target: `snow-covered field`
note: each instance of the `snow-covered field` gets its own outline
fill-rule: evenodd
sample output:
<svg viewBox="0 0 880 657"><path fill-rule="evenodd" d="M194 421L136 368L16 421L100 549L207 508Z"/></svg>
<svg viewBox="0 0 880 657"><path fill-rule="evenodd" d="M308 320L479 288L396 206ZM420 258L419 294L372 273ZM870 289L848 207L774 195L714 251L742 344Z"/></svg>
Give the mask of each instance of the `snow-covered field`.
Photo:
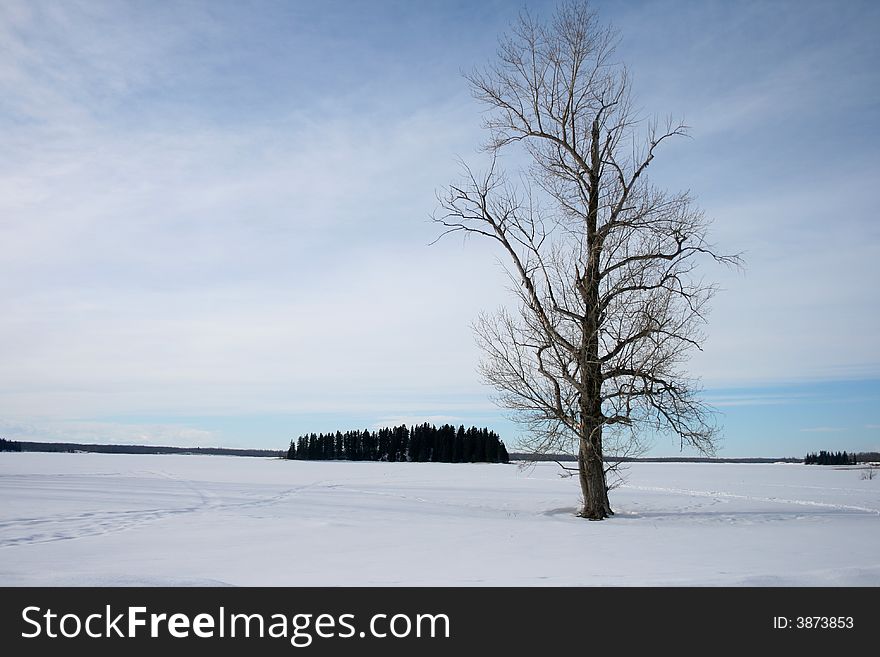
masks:
<svg viewBox="0 0 880 657"><path fill-rule="evenodd" d="M784 464L632 464L625 484L611 494L616 517L598 524L573 517L578 495L576 480L560 478L555 463L524 470L512 465L301 462L223 456L2 453L0 457L0 585L663 585L880 585L880 477L863 481L858 470Z"/></svg>

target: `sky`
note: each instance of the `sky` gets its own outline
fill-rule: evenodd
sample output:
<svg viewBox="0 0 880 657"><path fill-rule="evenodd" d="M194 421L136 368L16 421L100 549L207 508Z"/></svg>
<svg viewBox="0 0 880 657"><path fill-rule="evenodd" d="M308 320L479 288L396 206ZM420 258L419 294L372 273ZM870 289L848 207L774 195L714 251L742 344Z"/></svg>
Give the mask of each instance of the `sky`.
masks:
<svg viewBox="0 0 880 657"><path fill-rule="evenodd" d="M394 2L64 2L3 0L0 11L0 436L20 440L281 448L301 433L429 421L492 427L515 449L519 431L480 380L471 324L480 312L507 303L507 282L491 244L449 237L433 245L438 192L460 175L460 161L480 163L482 109L471 97L461 73L486 64L524 3L493 0ZM880 231L875 200L880 171L880 4L872 2L656 2L594 2L600 18L620 31L619 58L631 69L634 95L645 116L676 116L691 126L691 137L667 145L651 165L653 181L669 189L689 189L711 219L715 243L746 258L745 270L707 269L706 276L720 283L703 350L689 362L723 428L719 456L798 456L817 449L880 450ZM679 455L678 441L657 435L650 455ZM554 2L526 3L538 16L550 16Z"/></svg>

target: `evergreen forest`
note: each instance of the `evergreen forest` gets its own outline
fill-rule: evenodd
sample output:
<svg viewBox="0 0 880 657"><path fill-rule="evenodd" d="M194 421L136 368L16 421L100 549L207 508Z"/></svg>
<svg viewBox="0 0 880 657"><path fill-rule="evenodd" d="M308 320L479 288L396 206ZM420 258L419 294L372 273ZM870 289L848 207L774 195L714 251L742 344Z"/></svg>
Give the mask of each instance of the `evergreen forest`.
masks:
<svg viewBox="0 0 880 657"><path fill-rule="evenodd" d="M286 457L291 460L339 460L362 461L470 463L476 462L509 463L509 455L504 443L496 433L485 428L444 425L439 427L426 423L409 428L405 425L373 431L367 430L303 435L291 441Z"/></svg>

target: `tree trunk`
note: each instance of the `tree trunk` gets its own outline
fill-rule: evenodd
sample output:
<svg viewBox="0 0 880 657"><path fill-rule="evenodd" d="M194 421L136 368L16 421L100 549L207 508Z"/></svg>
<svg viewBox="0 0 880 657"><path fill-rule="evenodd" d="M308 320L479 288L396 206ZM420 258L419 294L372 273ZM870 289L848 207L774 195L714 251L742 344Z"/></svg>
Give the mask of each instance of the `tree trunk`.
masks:
<svg viewBox="0 0 880 657"><path fill-rule="evenodd" d="M581 279L577 282L586 308L585 316L581 326L581 382L582 386L580 402L581 432L578 459L580 480L583 497L583 508L578 515L591 520L601 520L613 515L608 498L602 447L602 374L599 356L599 339L600 327L599 306L600 258L603 246L597 232L600 197L600 117L596 115L591 128L588 210L586 222L588 261Z"/></svg>
<svg viewBox="0 0 880 657"><path fill-rule="evenodd" d="M595 433L593 439L587 438L581 438L578 457L579 477L583 498L583 507L577 515L592 520L601 520L613 515L609 502L605 472L601 449L601 438L596 438Z"/></svg>

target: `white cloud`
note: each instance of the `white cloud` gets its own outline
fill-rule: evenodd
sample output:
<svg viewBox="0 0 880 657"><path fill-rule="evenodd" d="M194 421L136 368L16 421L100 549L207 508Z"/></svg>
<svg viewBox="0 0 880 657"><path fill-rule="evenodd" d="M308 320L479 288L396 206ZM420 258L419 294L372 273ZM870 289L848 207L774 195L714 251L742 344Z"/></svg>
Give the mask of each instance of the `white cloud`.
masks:
<svg viewBox="0 0 880 657"><path fill-rule="evenodd" d="M830 176L822 190L783 186L751 195L744 201L716 207L718 241L746 250L747 269L744 273L717 271L722 289L714 301L705 350L695 358L695 369L714 385L782 381L867 378L880 376L880 352L871 327L877 324L880 290L867 282L877 278L880 259L880 231L864 219L872 214L864 190L874 172L855 175ZM847 199L845 211L841 211L841 199ZM831 227L829 216L836 217Z"/></svg>
<svg viewBox="0 0 880 657"><path fill-rule="evenodd" d="M43 442L74 442L88 444L134 444L196 446L217 446L218 440L214 432L179 424L159 424L99 422L68 420L62 421L48 421L26 424L4 421L0 421L0 434L9 439L24 441Z"/></svg>
<svg viewBox="0 0 880 657"><path fill-rule="evenodd" d="M766 393L758 395L754 393L717 395L711 393L705 397L705 401L712 406L718 408L752 406L782 405L801 402L809 399L813 396L808 394L786 393L782 394Z"/></svg>

